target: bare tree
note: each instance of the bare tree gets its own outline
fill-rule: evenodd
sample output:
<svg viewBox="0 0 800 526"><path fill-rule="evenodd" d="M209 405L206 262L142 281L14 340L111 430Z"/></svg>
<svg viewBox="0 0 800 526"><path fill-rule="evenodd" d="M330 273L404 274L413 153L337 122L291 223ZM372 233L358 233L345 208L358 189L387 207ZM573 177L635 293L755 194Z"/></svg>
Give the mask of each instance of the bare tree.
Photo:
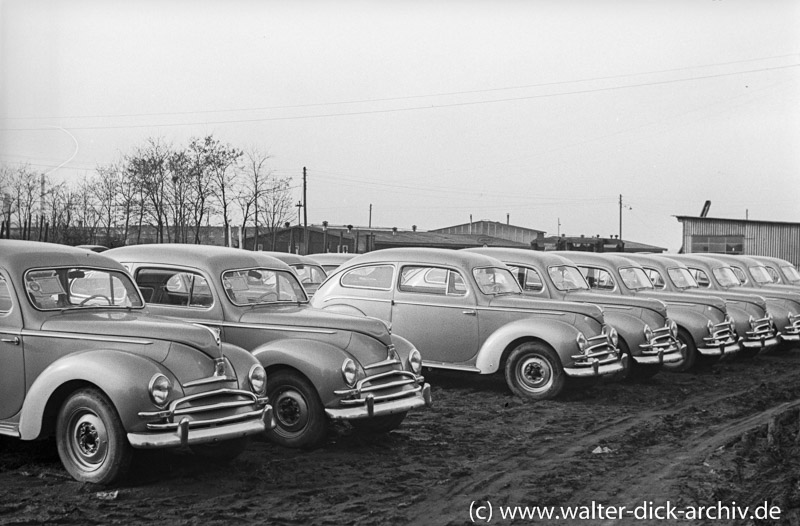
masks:
<svg viewBox="0 0 800 526"><path fill-rule="evenodd" d="M116 214L117 210L117 198L121 184L123 166L115 164L105 166L98 166L96 169L97 175L91 179L91 190L93 194L102 226L105 228L105 246L113 246L112 237L112 231L116 226L117 218Z"/></svg>
<svg viewBox="0 0 800 526"><path fill-rule="evenodd" d="M235 169L244 152L229 145L225 145L211 136L207 136L204 141L204 146L208 169L211 176L213 192L222 214L224 233L225 245L230 245L229 233L231 206L235 193L234 188L236 184L237 171Z"/></svg>
<svg viewBox="0 0 800 526"><path fill-rule="evenodd" d="M270 185L259 201L259 208L261 212L262 223L270 234L272 241L271 251L276 249L276 238L277 230L290 220L294 206L291 193L291 178L282 178L284 179L271 178L269 182Z"/></svg>
<svg viewBox="0 0 800 526"><path fill-rule="evenodd" d="M239 178L239 189L236 198L242 214L241 228L245 228L252 217L254 228L254 237L253 250L257 250L258 246L259 226L259 208L260 202L268 191L268 186L272 173L265 165L271 156L253 147L244 153L244 159Z"/></svg>
<svg viewBox="0 0 800 526"><path fill-rule="evenodd" d="M170 176L168 162L173 150L159 139L149 138L145 146L139 149L127 159L127 171L129 175L138 179L142 199L148 206L142 208L142 216L149 215L155 223L156 231L156 242L164 243L165 232L169 240L169 219L167 199L167 192ZM140 221L140 233L142 226Z"/></svg>

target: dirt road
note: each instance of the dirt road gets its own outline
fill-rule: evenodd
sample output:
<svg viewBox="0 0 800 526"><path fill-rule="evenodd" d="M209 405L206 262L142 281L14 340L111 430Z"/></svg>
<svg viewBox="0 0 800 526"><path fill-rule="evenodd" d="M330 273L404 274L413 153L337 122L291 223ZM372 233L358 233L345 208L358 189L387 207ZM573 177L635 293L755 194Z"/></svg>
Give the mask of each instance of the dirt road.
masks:
<svg viewBox="0 0 800 526"><path fill-rule="evenodd" d="M142 454L130 479L114 488L97 488L75 482L63 471L51 442L33 444L0 438L0 524L161 524L394 525L462 525L492 514L491 524L800 524L800 350L717 364L713 369L691 374L661 374L641 384L595 384L575 386L556 402L524 403L510 394L500 378L429 373L436 405L432 410L410 414L400 429L385 436L356 434L347 424L337 425L324 448L309 452L282 449L265 442L254 442L245 454L227 466L201 465L191 454ZM507 506L541 506L560 520L509 519ZM561 507L569 506L588 520L565 520ZM697 518L697 506L712 507L711 514L724 519ZM667 512L668 502L679 520L657 520ZM614 517L607 507L627 507ZM773 518L760 519L765 509Z"/></svg>

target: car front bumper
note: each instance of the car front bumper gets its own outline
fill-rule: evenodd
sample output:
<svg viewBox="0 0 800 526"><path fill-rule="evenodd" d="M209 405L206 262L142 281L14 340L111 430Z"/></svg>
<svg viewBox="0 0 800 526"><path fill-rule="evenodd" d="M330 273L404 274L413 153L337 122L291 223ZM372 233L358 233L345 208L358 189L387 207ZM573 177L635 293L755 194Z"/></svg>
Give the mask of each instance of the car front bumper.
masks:
<svg viewBox="0 0 800 526"><path fill-rule="evenodd" d="M698 353L704 356L718 357L730 355L737 353L741 350L741 344L737 341L717 347L703 347L697 349Z"/></svg>
<svg viewBox="0 0 800 526"><path fill-rule="evenodd" d="M325 411L328 417L335 420L350 420L368 418L405 412L422 407L429 407L432 405L431 390L430 384L424 383L412 396L380 401L369 393L364 399L363 404L355 405L350 407L332 408L326 408Z"/></svg>
<svg viewBox="0 0 800 526"><path fill-rule="evenodd" d="M595 359L590 365L579 367L564 367L564 373L570 377L597 377L611 375L623 371L626 367L627 355L622 355L620 360L616 360L610 363L601 364L599 360Z"/></svg>
<svg viewBox="0 0 800 526"><path fill-rule="evenodd" d="M143 449L152 449L182 447L202 444L217 443L229 440L253 435L262 434L276 426L272 406L267 404L260 411L256 411L252 417L242 420L240 415L236 416L237 420L229 422L221 422L211 427L192 427L193 422L185 417L169 429L144 433L128 433L127 437L132 447Z"/></svg>

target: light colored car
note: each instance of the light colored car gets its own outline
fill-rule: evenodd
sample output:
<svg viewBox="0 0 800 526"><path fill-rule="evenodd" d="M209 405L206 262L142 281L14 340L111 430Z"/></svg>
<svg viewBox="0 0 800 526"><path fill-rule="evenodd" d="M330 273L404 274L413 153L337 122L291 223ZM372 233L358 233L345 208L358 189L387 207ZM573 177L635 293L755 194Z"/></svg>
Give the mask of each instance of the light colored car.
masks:
<svg viewBox="0 0 800 526"><path fill-rule="evenodd" d="M666 305L659 300L617 295L599 294L592 291L578 268L569 260L559 255L548 252L511 248L487 248L465 249L470 252L482 253L499 259L510 268L521 286L524 294L533 297L596 304L603 308L606 322L619 332L619 349L630 358L623 378L634 376L641 378L649 377L661 370L663 364L681 361L681 354L677 334L677 324L668 319Z"/></svg>
<svg viewBox="0 0 800 526"><path fill-rule="evenodd" d="M296 274L309 296L313 296L321 283L327 278L327 274L324 268L318 263L310 257L291 253L267 251L262 253L280 260L289 265Z"/></svg>
<svg viewBox="0 0 800 526"><path fill-rule="evenodd" d="M729 291L737 293L754 295L765 299L768 313L772 318L781 338L781 348L787 348L800 343L800 304L796 303L796 293L789 293L773 288L757 288L745 286L740 280L733 267L718 257L718 254L682 254L675 257L680 261L686 264L701 289Z"/></svg>
<svg viewBox="0 0 800 526"><path fill-rule="evenodd" d="M602 310L598 306L525 297L510 270L499 260L481 254L441 249L408 249L380 250L361 255L344 264L320 287L311 303L318 308L364 315L384 320L392 325L394 331L410 339L419 348L425 366L489 375L502 370L512 392L523 398L536 399L552 398L560 393L567 378L614 376L625 368L617 345L617 331L605 325Z"/></svg>
<svg viewBox="0 0 800 526"><path fill-rule="evenodd" d="M734 322L728 314L725 302L721 298L705 297L694 297L672 293L656 291L642 266L622 255L607 253L576 252L559 252L565 257L573 261L581 271L593 290L600 293L633 296L658 299L666 303L669 318L678 324L678 338L682 346L683 360L664 365L670 369L676 371L685 371L693 368L699 361L711 363L722 357L736 354L740 349L740 343L736 334Z"/></svg>
<svg viewBox="0 0 800 526"><path fill-rule="evenodd" d="M357 255L353 253L319 253L317 254L311 254L307 256L321 265L327 274L331 274L337 268Z"/></svg>
<svg viewBox="0 0 800 526"><path fill-rule="evenodd" d="M679 293L696 294L716 297L725 301L728 313L734 321L737 335L741 338L741 344L746 354L753 355L762 350L772 349L779 344L780 338L772 318L767 311L767 301L762 297L751 294L739 294L729 291L713 290L700 288L688 267L682 262L668 255L638 254L626 254L626 257L642 265L656 290Z"/></svg>
<svg viewBox="0 0 800 526"><path fill-rule="evenodd" d="M786 260L775 257L763 256L750 256L755 260L764 265L768 272L772 278L774 283L796 287L800 287L800 273L793 264Z"/></svg>
<svg viewBox="0 0 800 526"><path fill-rule="evenodd" d="M0 240L0 434L31 440L55 435L59 456L67 470L76 480L107 485L125 475L135 448L164 448L188 446L203 455L232 458L242 451L250 435L263 434L272 423L272 409L266 401L266 371L251 354L232 345L221 343L209 329L147 315L139 291L121 264L99 253L46 243Z"/></svg>
<svg viewBox="0 0 800 526"><path fill-rule="evenodd" d="M253 353L266 369L270 379L268 395L274 408L277 426L267 434L273 441L288 447L315 447L325 439L330 419L348 420L353 426L372 431L390 431L400 425L408 411L430 405L430 387L421 375L421 354L406 340L390 333L387 325L378 320L337 314L310 308L305 291L293 270L285 263L264 253L209 246L164 244L133 246L109 250L107 254L121 262L128 268L142 291L150 312L204 325L218 333L223 341L238 345Z"/></svg>

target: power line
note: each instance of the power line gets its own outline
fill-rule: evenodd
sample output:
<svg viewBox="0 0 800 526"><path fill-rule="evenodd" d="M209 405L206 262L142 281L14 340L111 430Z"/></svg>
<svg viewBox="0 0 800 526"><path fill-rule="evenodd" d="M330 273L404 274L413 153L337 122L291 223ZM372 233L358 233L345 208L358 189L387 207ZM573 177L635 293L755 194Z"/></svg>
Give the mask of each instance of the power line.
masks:
<svg viewBox="0 0 800 526"><path fill-rule="evenodd" d="M92 126L68 126L73 130L130 129L206 125L239 124L247 123L324 118L405 112L412 111L459 107L528 100L611 91L702 80L793 68L800 66L800 64L789 64L789 65L770 67L734 72L689 77L684 78L607 87L586 89L544 94L476 101L458 102L401 108L378 109L347 112L325 113L298 116L268 117L211 121L200 121L181 123L143 124ZM32 131L46 129L41 127L21 127L17 128L0 128L7 131Z"/></svg>

